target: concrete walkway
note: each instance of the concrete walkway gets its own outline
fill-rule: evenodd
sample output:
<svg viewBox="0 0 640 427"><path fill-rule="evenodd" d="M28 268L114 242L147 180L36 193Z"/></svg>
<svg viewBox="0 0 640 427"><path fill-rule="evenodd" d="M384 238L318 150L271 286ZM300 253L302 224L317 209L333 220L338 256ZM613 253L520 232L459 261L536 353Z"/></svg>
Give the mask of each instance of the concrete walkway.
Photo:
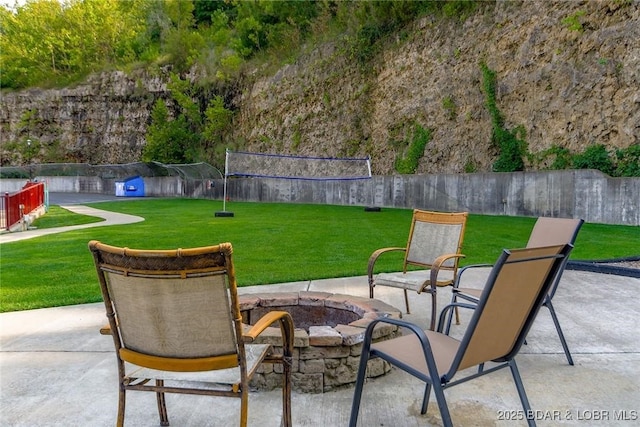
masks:
<svg viewBox="0 0 640 427"><path fill-rule="evenodd" d="M61 233L67 231L103 226L127 224L144 221L144 218L137 216L102 210L81 205L61 205L62 208L78 214L103 218L104 221L65 227L58 227L42 229L33 229L9 233L4 233L0 234L0 244L23 240L45 235Z"/></svg>
<svg viewBox="0 0 640 427"><path fill-rule="evenodd" d="M567 270L554 302L576 364L568 366L547 309L543 307L517 360L532 408L538 412L540 426L562 425L593 426L611 425L626 426L638 425L640 413L640 330L637 325L640 314L640 279ZM99 303L0 314L0 426L114 426L117 404L116 364L111 339L97 332L106 322L103 305ZM360 426L423 426L442 425L433 397L427 416L419 415L423 384L400 371L393 371L383 377L366 382L360 418ZM521 406L508 371L504 371L452 388L446 392L454 423L463 426L499 426L526 425L511 419L521 417ZM168 395L169 418L174 426L207 426L238 425L238 400L193 396ZM353 389L348 388L322 394L293 394L293 418L295 426L347 426ZM242 293L313 290L367 296L366 277L355 277L242 288ZM280 426L280 396L278 391L253 393L250 398L249 426ZM159 426L153 394L131 392L127 402L127 426ZM415 312L405 319L427 326L427 296L414 294L411 298ZM381 288L376 297L399 308L403 307L401 291ZM448 301L451 292L444 288L439 295L439 308ZM460 333L466 323L464 318L454 333ZM481 280L479 276L469 277L470 281Z"/></svg>

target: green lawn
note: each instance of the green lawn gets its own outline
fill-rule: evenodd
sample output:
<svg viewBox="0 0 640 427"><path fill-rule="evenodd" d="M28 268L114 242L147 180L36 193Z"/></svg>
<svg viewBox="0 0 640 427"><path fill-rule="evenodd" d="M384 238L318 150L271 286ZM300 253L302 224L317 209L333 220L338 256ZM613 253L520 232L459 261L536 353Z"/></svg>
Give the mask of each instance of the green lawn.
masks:
<svg viewBox="0 0 640 427"><path fill-rule="evenodd" d="M214 212L222 210L222 202L192 199L149 199L96 203L93 207L141 216L147 220L136 224L89 228L0 245L0 312L101 301L96 275L87 245L89 240L96 239L112 245L151 249L203 246L229 241L234 245L234 259L240 286L359 275L365 275L367 260L372 251L380 247L405 245L412 212L408 209L384 209L380 212L365 212L362 207L286 204L230 203L226 209L235 213L233 218L215 217ZM494 262L502 248L525 246L535 218L470 215L463 247L466 256L462 264ZM571 259L605 259L638 255L639 227L593 224L585 224L578 237ZM36 225L40 227L70 225L87 219L54 206ZM398 255L381 258L380 268L388 271L397 270L400 259Z"/></svg>

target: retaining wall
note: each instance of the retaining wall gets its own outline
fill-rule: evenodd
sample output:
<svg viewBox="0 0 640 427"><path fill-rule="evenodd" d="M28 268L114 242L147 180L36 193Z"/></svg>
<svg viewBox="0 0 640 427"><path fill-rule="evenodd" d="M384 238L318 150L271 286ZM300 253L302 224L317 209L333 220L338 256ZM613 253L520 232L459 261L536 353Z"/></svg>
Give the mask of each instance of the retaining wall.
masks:
<svg viewBox="0 0 640 427"><path fill-rule="evenodd" d="M446 211L467 211L471 213L518 216L544 216L582 218L589 222L640 226L640 178L612 178L595 170L557 171L428 175L410 175L376 176L369 180L337 181L318 181L265 178L229 178L227 186L227 195L230 201L285 202L428 209ZM145 195L156 197L190 197L223 199L223 180L184 180L179 177L145 177ZM77 192L115 194L115 180L95 177L38 177L37 180L45 181L49 192ZM0 180L0 192L15 192L24 185L25 180Z"/></svg>

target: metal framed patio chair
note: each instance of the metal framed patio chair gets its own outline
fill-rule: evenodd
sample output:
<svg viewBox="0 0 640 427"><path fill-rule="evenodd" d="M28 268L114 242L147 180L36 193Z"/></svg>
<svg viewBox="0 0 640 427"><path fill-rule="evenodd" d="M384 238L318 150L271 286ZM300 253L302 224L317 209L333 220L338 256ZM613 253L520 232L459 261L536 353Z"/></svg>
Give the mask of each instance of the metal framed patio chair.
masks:
<svg viewBox="0 0 640 427"><path fill-rule="evenodd" d="M562 244L571 244L573 247L579 231L584 223L583 219L552 218L550 217L539 217L536 222L532 230L526 247L528 248ZM564 351L567 360L570 365L574 365L574 362L554 308L552 302L554 296L560 282L570 254L567 254L554 279L553 285L543 303L544 306L548 308ZM453 284L452 293L452 302L462 299L476 304L483 289L464 287L459 286L463 275L459 275L459 280ZM448 320L450 325L451 318ZM471 268L474 266L467 266Z"/></svg>
<svg viewBox="0 0 640 427"><path fill-rule="evenodd" d="M421 413L426 414L430 395L433 389L444 427L453 425L444 394L445 389L496 371L508 367L511 371L523 408L523 414L533 414L516 364L515 359L542 303L552 285L554 276L570 249L570 244L539 248L504 250L494 266L483 290L477 305L458 302L447 305L440 314L437 331L424 330L406 321L388 318L377 318L368 325L365 335L355 389L349 425L353 427L357 424L368 360L372 358L380 358L426 383ZM463 337L459 340L441 332L449 314L456 307L475 309ZM372 344L373 330L379 322L405 327L406 335ZM476 366L478 370L454 380L457 372ZM535 419L527 415L529 426L535 426ZM490 367L484 367L487 362L496 362Z"/></svg>
<svg viewBox="0 0 640 427"><path fill-rule="evenodd" d="M465 257L461 252L468 212L449 213L425 211L415 209L413 213L408 240L406 247L388 247L379 249L373 252L369 258L367 271L370 294L370 298L374 298L374 287L379 286L387 286L403 289L407 314L410 313L408 294L409 289L418 293L429 292L432 298L432 312L430 328L435 329L436 303L436 295L437 287L453 285L457 275L459 258ZM400 272L374 274L375 266L381 255L401 251L405 253ZM420 268L411 271L411 267Z"/></svg>
<svg viewBox="0 0 640 427"><path fill-rule="evenodd" d="M251 328L243 326L238 301L231 243L198 248L169 250L139 250L110 246L94 240L88 244L93 255L109 323L101 332L111 334L115 346L119 380L119 392L117 426L123 426L125 416L125 400L127 391L148 391L156 393L161 425L169 425L164 393L175 393L235 397L240 399L240 426L247 425L249 382L260 362L283 364L283 425L291 426L291 362L294 328L289 313L278 311L269 312ZM260 333L273 323L279 324L282 334L283 350L276 355L269 344L251 344Z"/></svg>

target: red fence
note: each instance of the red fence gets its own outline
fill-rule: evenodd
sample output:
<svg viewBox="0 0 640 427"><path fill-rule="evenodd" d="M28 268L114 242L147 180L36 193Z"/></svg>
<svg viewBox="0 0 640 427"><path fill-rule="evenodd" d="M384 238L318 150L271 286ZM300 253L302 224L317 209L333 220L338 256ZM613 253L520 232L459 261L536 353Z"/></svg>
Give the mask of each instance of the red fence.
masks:
<svg viewBox="0 0 640 427"><path fill-rule="evenodd" d="M11 194L7 193L0 198L0 228L8 230L13 226L21 221L24 215L28 214L38 208L44 205L45 195L45 187L44 183L38 182L27 182L22 190Z"/></svg>

